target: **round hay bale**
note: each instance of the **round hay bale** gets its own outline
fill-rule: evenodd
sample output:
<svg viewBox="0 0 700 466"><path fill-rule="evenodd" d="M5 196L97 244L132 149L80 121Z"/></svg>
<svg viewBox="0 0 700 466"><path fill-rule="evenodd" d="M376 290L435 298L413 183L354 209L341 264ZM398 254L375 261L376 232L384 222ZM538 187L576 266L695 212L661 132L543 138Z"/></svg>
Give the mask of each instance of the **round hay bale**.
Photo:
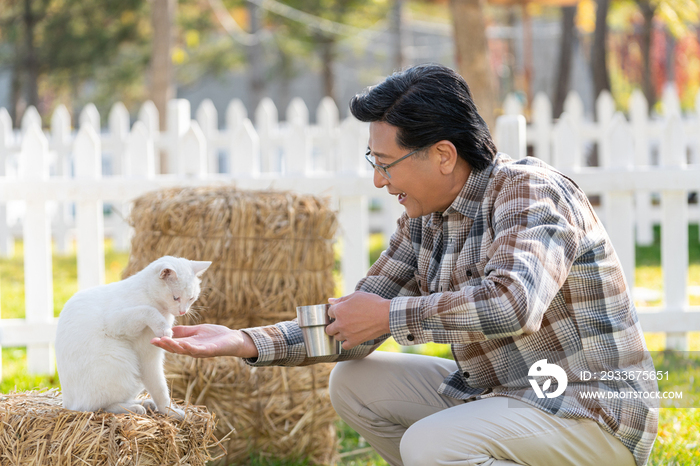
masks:
<svg viewBox="0 0 700 466"><path fill-rule="evenodd" d="M230 186L168 189L144 195L135 201L130 218L134 230L129 263L123 275L128 277L163 255L181 256L193 260L210 260L214 262L203 276L202 293L197 303L201 315L181 319L181 324L213 323L235 328L262 326L296 318L296 306L325 302L335 292L332 271L334 265L333 242L338 220L326 201L313 196L282 192L260 192L240 191ZM328 378L332 365L326 364L303 367L268 367L252 368L236 357L201 360L167 354L165 366L172 394L195 404L205 404L220 420L216 436L222 438L236 428L223 444L228 453L221 464L248 464L252 456L265 456L286 459L306 458L312 464L332 464L337 458L336 417L328 393Z"/></svg>
<svg viewBox="0 0 700 466"><path fill-rule="evenodd" d="M235 433L222 442L227 454L220 464L248 464L252 455L293 460L306 459L310 464L327 465L336 463L338 459L338 442L335 426L337 416L331 405L328 389L328 380L332 365L320 364L304 367L266 367L252 368L237 358L194 359L186 356L168 354L165 365L168 382L172 387L174 397L182 398L189 402L208 406L211 411L215 412L221 421L215 434L219 439L235 428Z"/></svg>
<svg viewBox="0 0 700 466"><path fill-rule="evenodd" d="M49 391L0 394L0 464L16 466L54 466L117 465L121 466L180 465L202 466L212 458L211 453L218 442L213 433L216 422L213 415L202 406L186 406L186 418L180 422L159 413L144 415L70 411L63 408L60 393L55 389Z"/></svg>
<svg viewBox="0 0 700 466"><path fill-rule="evenodd" d="M159 257L166 255L180 256L193 260L212 260L213 264L203 276L202 293L196 305L204 310L200 320L196 314L179 321L184 324L206 322L237 328L254 327L294 319L296 306L325 302L334 290L332 271L334 265L333 242L337 226L336 214L328 207L328 201L312 196L289 193L240 191L230 187L197 187L167 189L146 194L135 201L129 220L134 229L129 263L124 272L125 277L134 274Z"/></svg>

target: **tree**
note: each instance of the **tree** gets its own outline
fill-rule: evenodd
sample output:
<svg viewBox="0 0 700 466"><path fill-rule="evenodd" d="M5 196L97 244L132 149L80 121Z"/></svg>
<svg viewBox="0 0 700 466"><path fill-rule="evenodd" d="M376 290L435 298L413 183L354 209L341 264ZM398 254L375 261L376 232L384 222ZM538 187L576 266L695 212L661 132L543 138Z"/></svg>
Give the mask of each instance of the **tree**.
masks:
<svg viewBox="0 0 700 466"><path fill-rule="evenodd" d="M652 76L651 55L654 19L659 17L674 37L679 37L688 32L689 28L698 23L698 10L700 6L698 0L635 0L644 20L640 37L640 43L642 54L642 90L649 104L650 113L657 101L657 95ZM700 35L700 27L696 29ZM659 11L663 13L658 15Z"/></svg>
<svg viewBox="0 0 700 466"><path fill-rule="evenodd" d="M66 93L75 94L82 84L93 77L99 67L105 66L119 54L123 45L127 43L137 44L142 37L138 19L144 2L140 0L122 0L118 2L102 2L98 0L4 0L0 2L0 39L10 46L11 53L1 59L12 66L15 79L13 102L18 102L20 93L25 96L27 104L41 107L39 87L42 81L55 90L54 94Z"/></svg>
<svg viewBox="0 0 700 466"><path fill-rule="evenodd" d="M160 129L165 130L167 126L167 104L175 95L173 68L171 60L175 31L176 0L151 0L151 19L153 32L152 43L152 51L149 68L150 73L149 94L160 114Z"/></svg>
<svg viewBox="0 0 700 466"><path fill-rule="evenodd" d="M558 64L556 87L553 108L553 117L558 118L563 111L563 106L570 87L570 82L573 47L575 39L575 19L577 6L565 6L561 8L562 12L561 25L560 52Z"/></svg>
<svg viewBox="0 0 700 466"><path fill-rule="evenodd" d="M275 35L279 35L286 42L297 42L296 51L309 56L316 55L321 68L324 95L332 97L336 101L333 65L336 58L338 42L348 37L361 34L368 24L385 16L388 8L381 0L286 0L281 8L274 9L268 17L270 26L274 29ZM281 48L279 66L294 66L290 60L286 60L284 48ZM281 72L282 77L293 75L293 70L287 69ZM289 7L289 12L285 12L284 6Z"/></svg>
<svg viewBox="0 0 700 466"><path fill-rule="evenodd" d="M472 95L481 115L491 130L495 129L495 96L486 38L486 23L483 13L483 0L450 0L450 7L453 19L458 69L469 85Z"/></svg>
<svg viewBox="0 0 700 466"><path fill-rule="evenodd" d="M610 2L610 0L596 0L597 7L596 12L596 19L593 44L591 54L591 68L593 77L594 93L596 99L603 90L611 91L609 70L607 62L607 45L608 31L607 18Z"/></svg>

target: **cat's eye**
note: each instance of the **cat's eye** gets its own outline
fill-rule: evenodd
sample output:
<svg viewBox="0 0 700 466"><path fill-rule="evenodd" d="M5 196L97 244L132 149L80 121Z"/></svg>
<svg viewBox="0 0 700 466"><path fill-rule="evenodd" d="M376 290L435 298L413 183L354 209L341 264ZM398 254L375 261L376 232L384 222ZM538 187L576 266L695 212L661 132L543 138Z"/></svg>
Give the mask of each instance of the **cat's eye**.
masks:
<svg viewBox="0 0 700 466"><path fill-rule="evenodd" d="M173 299L176 301L180 301L180 297L177 297L173 296Z"/></svg>

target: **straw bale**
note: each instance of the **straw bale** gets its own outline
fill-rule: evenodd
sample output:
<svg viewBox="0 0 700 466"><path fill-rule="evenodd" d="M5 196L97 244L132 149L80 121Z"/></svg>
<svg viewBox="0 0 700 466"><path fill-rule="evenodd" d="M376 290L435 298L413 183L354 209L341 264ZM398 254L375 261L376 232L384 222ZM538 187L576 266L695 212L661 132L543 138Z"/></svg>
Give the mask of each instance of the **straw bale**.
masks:
<svg viewBox="0 0 700 466"><path fill-rule="evenodd" d="M203 276L202 293L197 304L204 312L201 320L195 315L179 320L185 324L201 321L239 328L259 326L294 318L296 306L325 302L334 292L332 269L334 264L333 241L337 226L336 214L328 207L328 201L313 196L282 192L239 191L232 187L196 187L167 189L146 194L135 201L130 218L134 231L129 263L123 276L131 276L162 255L173 255L195 260L212 260L213 264Z"/></svg>
<svg viewBox="0 0 700 466"><path fill-rule="evenodd" d="M168 189L146 194L135 201L129 218L134 230L129 263L123 276L134 274L162 255L179 256L194 260L210 260L214 262L203 276L202 293L197 303L200 315L180 319L180 323L214 323L234 328L254 327L294 319L296 306L326 302L334 293L332 270L334 265L333 242L338 220L326 201L313 196L284 192L262 192L240 191L232 187L199 187ZM251 454L286 459L306 458L312 464L332 464L337 458L336 416L328 395L328 378L332 365L326 364L303 367L271 367L251 368L238 358L219 358L196 360L189 357L167 354L165 368L173 396L195 404L203 404L218 415L219 425L215 435L220 439L235 430L224 443L228 452L221 464L249 464Z"/></svg>
<svg viewBox="0 0 700 466"><path fill-rule="evenodd" d="M207 405L221 419L215 436L222 438L234 428L236 433L222 443L228 453L221 464L248 464L251 455L291 459L307 459L310 464L327 465L337 462L338 441L335 428L336 414L331 405L328 390L328 378L332 365L320 364L304 367L264 367L252 368L237 358L196 359L185 356L169 354L166 358L166 373L173 390L173 396L184 399L188 402Z"/></svg>
<svg viewBox="0 0 700 466"><path fill-rule="evenodd" d="M214 416L201 406L185 406L186 418L181 422L157 413L145 415L71 411L63 408L60 393L55 389L41 392L20 392L0 395L0 466L60 466L111 465L118 466L183 465L200 466L213 459L211 455L218 441L213 434L216 422Z"/></svg>

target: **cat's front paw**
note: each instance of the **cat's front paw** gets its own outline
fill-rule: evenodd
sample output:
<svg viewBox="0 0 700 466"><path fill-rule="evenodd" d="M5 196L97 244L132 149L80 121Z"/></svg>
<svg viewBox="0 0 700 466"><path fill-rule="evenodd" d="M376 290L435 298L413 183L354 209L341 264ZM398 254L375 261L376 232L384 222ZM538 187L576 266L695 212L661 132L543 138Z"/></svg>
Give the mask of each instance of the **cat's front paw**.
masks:
<svg viewBox="0 0 700 466"><path fill-rule="evenodd" d="M158 328L154 330L155 336L159 338L163 337L167 337L172 338L173 334L172 328L168 327L158 327Z"/></svg>
<svg viewBox="0 0 700 466"><path fill-rule="evenodd" d="M169 405L166 409L164 413L165 414L170 417L174 418L178 420L183 420L185 417L185 411L178 408L173 405Z"/></svg>
<svg viewBox="0 0 700 466"><path fill-rule="evenodd" d="M140 400L142 406L148 411L155 412L157 409L156 404L151 398L147 399Z"/></svg>

